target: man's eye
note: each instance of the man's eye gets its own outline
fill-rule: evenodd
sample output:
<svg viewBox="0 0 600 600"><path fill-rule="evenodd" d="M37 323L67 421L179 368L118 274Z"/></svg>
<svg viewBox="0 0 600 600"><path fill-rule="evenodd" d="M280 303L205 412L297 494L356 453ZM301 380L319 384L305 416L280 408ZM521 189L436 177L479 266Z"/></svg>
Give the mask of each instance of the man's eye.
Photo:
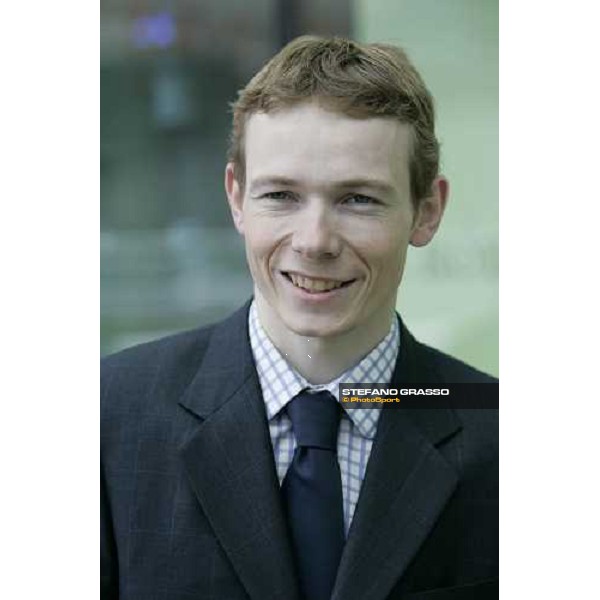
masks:
<svg viewBox="0 0 600 600"><path fill-rule="evenodd" d="M380 204L380 202L374 198L365 195L359 194L354 194L348 197L343 201L347 204L356 205L373 205Z"/></svg>
<svg viewBox="0 0 600 600"><path fill-rule="evenodd" d="M264 193L262 197L264 198L276 200L293 200L293 196L290 192L282 191L275 191L271 192Z"/></svg>

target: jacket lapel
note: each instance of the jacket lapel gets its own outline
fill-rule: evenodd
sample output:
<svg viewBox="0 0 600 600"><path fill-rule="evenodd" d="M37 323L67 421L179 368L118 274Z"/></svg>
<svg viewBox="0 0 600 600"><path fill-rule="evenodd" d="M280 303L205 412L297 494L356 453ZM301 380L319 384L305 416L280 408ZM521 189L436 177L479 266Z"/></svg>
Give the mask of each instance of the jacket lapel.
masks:
<svg viewBox="0 0 600 600"><path fill-rule="evenodd" d="M181 405L202 419L192 435L182 448L182 456L195 493L206 516L242 583L253 600L286 599L294 600L298 598L296 579L281 502L266 414L248 338L247 305L230 319L215 329L200 370L181 400Z"/></svg>
<svg viewBox="0 0 600 600"><path fill-rule="evenodd" d="M367 471L338 573L332 600L383 600L401 576L432 528L457 485L457 475L437 449L437 445L460 430L460 422L452 410L421 410L383 409L381 416ZM422 348L401 324L401 347L392 381L393 387L411 382L423 384L435 380L434 376L428 369Z"/></svg>

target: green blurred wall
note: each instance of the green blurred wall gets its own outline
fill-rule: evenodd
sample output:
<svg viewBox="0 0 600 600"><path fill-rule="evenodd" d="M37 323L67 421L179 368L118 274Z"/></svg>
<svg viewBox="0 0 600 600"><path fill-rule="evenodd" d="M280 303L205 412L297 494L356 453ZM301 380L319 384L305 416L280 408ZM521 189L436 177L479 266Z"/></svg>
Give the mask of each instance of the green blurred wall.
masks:
<svg viewBox="0 0 600 600"><path fill-rule="evenodd" d="M450 179L450 200L443 224L433 243L424 248L410 250L405 276L398 299L398 306L413 333L420 339L498 376L498 32L498 6L496 0L354 0L355 38L369 42L390 42L404 47L423 76L435 99L437 106L438 135L442 145L442 171Z"/></svg>

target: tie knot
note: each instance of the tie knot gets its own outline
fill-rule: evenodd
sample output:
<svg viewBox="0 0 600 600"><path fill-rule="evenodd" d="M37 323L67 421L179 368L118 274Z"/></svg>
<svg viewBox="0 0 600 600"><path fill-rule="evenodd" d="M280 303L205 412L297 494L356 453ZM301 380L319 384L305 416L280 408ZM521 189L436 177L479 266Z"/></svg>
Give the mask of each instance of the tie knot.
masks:
<svg viewBox="0 0 600 600"><path fill-rule="evenodd" d="M337 437L341 412L339 405L331 393L325 391L314 393L302 392L293 398L286 408L290 418L298 446L319 448L336 451L337 447Z"/></svg>

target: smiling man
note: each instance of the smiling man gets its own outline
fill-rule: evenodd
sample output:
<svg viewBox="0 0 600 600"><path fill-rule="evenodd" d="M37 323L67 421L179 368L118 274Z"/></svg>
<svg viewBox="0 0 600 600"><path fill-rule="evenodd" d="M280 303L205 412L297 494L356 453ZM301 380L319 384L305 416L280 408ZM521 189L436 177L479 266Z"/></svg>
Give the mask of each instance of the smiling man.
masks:
<svg viewBox="0 0 600 600"><path fill-rule="evenodd" d="M244 238L248 263L255 285L254 298L229 319L217 325L144 345L108 358L103 364L102 589L103 598L182 598L348 600L492 598L497 595L497 412L492 410L351 408L340 404L338 383L374 382L395 387L406 384L495 383L493 378L415 340L394 310L409 245L424 246L434 237L446 207L448 183L440 173L432 97L402 50L383 44L361 45L348 40L305 37L290 43L250 81L235 103L229 160L225 172L225 187L235 227Z"/></svg>

